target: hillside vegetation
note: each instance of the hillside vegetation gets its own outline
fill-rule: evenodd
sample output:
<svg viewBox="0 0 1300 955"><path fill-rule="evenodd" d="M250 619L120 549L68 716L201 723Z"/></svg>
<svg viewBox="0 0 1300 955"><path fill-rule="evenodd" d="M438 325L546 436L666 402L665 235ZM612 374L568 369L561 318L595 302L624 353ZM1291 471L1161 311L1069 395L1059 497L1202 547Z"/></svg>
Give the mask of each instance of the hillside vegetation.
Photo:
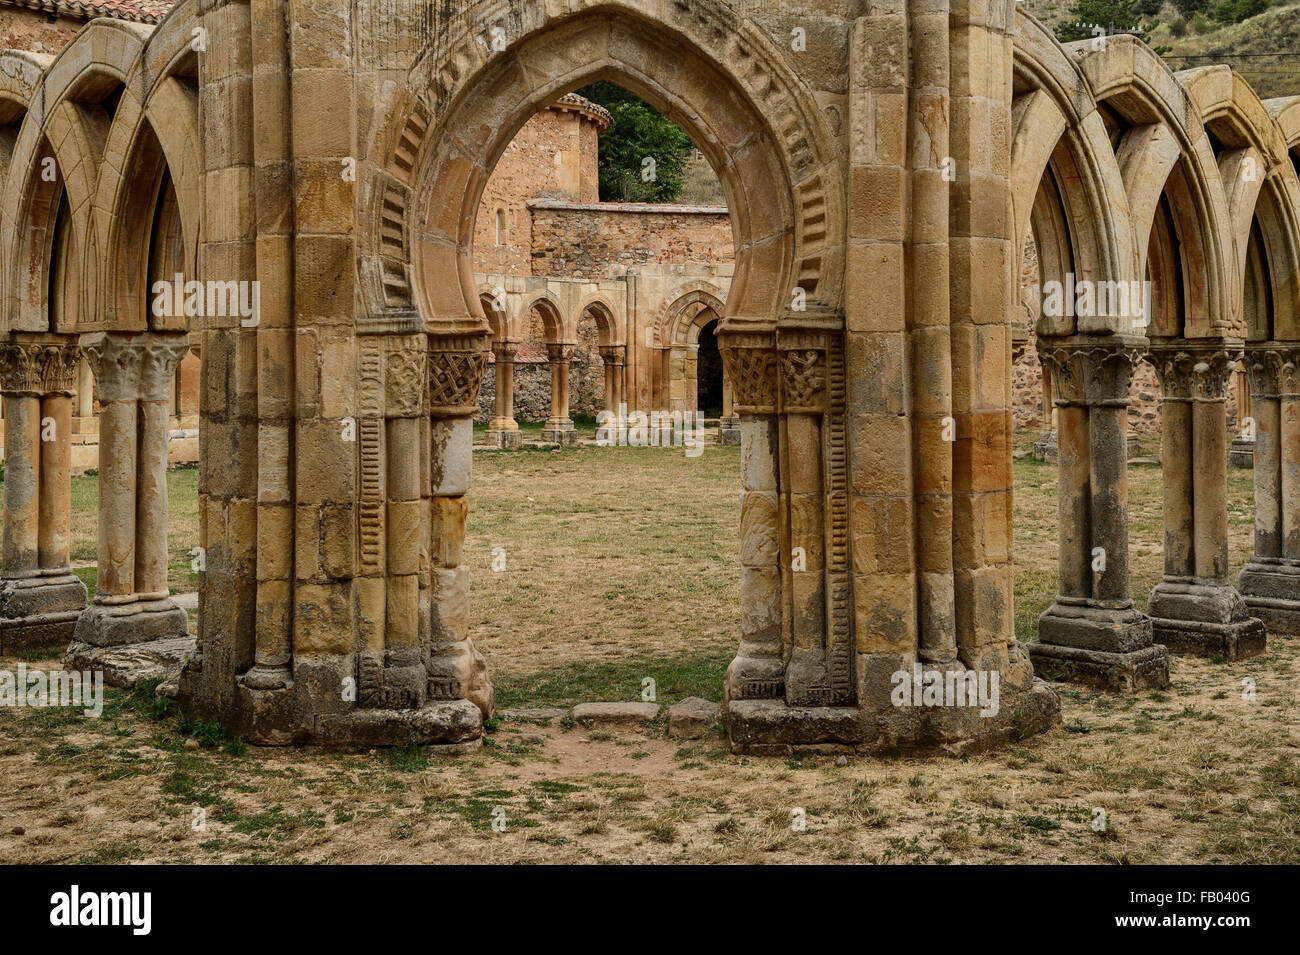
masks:
<svg viewBox="0 0 1300 955"><path fill-rule="evenodd" d="M1182 16L1172 3L1167 3L1154 17L1142 19L1144 23L1158 22L1159 26L1149 31L1151 44L1156 47L1170 47L1164 58L1175 71L1222 63L1231 66L1247 80L1263 99L1300 94L1300 0L1281 0L1261 12L1238 23L1221 22L1208 13L1197 13L1189 18ZM1022 7L1049 27L1071 19L1072 3L1059 0L1022 0Z"/></svg>

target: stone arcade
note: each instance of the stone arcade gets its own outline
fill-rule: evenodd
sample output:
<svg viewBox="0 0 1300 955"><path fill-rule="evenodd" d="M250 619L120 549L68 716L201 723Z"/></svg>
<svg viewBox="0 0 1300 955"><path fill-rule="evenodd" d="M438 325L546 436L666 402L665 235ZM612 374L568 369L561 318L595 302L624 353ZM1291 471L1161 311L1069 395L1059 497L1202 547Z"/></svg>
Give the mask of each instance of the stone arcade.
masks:
<svg viewBox="0 0 1300 955"><path fill-rule="evenodd" d="M188 350L201 355L200 507L203 563L198 641L176 689L187 709L257 743L476 745L494 702L489 673L468 637L470 583L461 559L471 473L472 420L489 350L508 368L510 336L493 329L472 258L475 212L495 161L530 115L594 78L621 83L677 120L717 168L731 211L735 259L718 333L742 438L741 641L723 687L731 743L739 752L780 752L799 744L862 750L982 747L1052 726L1060 704L1034 672L1128 690L1167 679L1168 651L1248 656L1272 633L1300 633L1300 407L1297 403L1300 100L1262 102L1224 66L1176 74L1130 37L1063 47L1010 0L779 3L774 0L182 0L156 27L107 19L90 22L58 56L0 53L2 388L9 405L0 644L76 639L81 660L123 643L173 637L185 623L166 590L166 382ZM1020 247L1032 232L1043 279L1152 283L1150 324L1104 316L1044 315L1034 331L1051 373L1060 431L1060 587L1034 645L1016 642L1012 590L1011 361L1018 339ZM1163 388L1166 570L1146 616L1133 609L1128 579L1124 416L1132 367L1153 360ZM100 390L99 586L90 606L68 568L67 407L79 348ZM1244 353L1255 411L1256 552L1235 590L1226 570L1227 376ZM148 290L178 272L204 282L260 282L259 319L153 313ZM892 706L895 673L923 670L997 676L998 711ZM80 276L77 296L51 295L53 274ZM564 390L558 386L551 429L566 440Z"/></svg>

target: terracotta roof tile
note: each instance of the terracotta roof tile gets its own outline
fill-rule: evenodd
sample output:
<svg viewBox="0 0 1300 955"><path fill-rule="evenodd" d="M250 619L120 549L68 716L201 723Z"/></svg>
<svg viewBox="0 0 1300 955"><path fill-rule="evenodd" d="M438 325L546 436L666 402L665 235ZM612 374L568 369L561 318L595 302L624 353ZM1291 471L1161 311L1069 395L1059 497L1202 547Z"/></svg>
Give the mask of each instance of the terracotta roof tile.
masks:
<svg viewBox="0 0 1300 955"><path fill-rule="evenodd" d="M97 17L108 17L148 23L158 22L175 4L178 0L0 0L0 4L39 10L87 20Z"/></svg>

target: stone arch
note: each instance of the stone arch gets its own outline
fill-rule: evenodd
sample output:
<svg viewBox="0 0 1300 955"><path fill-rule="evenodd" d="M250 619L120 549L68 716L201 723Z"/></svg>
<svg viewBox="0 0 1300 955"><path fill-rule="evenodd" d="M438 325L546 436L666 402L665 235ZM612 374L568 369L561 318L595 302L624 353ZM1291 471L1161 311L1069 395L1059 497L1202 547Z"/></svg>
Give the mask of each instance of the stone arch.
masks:
<svg viewBox="0 0 1300 955"><path fill-rule="evenodd" d="M509 295L500 294L503 290L482 282L479 287L479 303L491 329L492 341L497 342L518 338L518 331L514 325L514 320L509 310Z"/></svg>
<svg viewBox="0 0 1300 955"><path fill-rule="evenodd" d="M654 325L661 346L694 344L698 336L699 327L694 321L700 309L692 309L698 304L712 309L720 318L726 314L721 292L714 286L706 284L684 290L679 290L675 296L668 298L660 310Z"/></svg>
<svg viewBox="0 0 1300 955"><path fill-rule="evenodd" d="M1012 200L1017 242L1023 242L1032 221L1045 231L1050 220L1068 232L1069 263L1070 271L1098 282L1130 282L1137 275L1137 248L1131 229L1128 198L1117 160L1088 81L1070 54L1076 45L1061 46L1037 21L1018 9L1013 72L1012 135ZM1080 331L1118 331L1113 317L1100 318L1093 327L1080 327L1064 316L1058 323L1039 326L1046 334L1060 335ZM1045 201L1059 205L1060 215L1044 216ZM1057 234L1058 245L1066 237Z"/></svg>
<svg viewBox="0 0 1300 955"><path fill-rule="evenodd" d="M584 315L591 311L599 332L599 345L606 346L625 344L625 332L620 321L619 313L606 295L597 292L582 299L575 311L575 321L581 321Z"/></svg>
<svg viewBox="0 0 1300 955"><path fill-rule="evenodd" d="M363 267L363 288L373 310L410 307L415 298L433 326L482 325L477 301L444 279L459 274L461 290L471 288L472 221L489 169L528 116L558 96L590 80L605 78L624 84L688 129L721 174L736 237L736 269L727 313L738 321L772 322L794 284L804 286L814 302L837 307L841 294L843 216L839 172L832 141L814 100L758 28L716 0L661 7L629 2L581 2L559 15L538 4L521 9L492 2L473 6L448 39L413 67L394 122L375 139L375 194L409 209L409 248L384 247L373 239ZM476 38L503 21L510 24L511 47L491 59ZM450 196L429 194L431 182L455 184ZM403 287L408 298L382 290ZM482 123L485 114L501 122ZM440 135L425 135L433 124Z"/></svg>
<svg viewBox="0 0 1300 955"><path fill-rule="evenodd" d="M535 310L542 321L547 343L572 342L576 335L576 320L566 315L565 311L556 298L547 289L528 296L524 298L517 313L521 331L525 334L532 314Z"/></svg>

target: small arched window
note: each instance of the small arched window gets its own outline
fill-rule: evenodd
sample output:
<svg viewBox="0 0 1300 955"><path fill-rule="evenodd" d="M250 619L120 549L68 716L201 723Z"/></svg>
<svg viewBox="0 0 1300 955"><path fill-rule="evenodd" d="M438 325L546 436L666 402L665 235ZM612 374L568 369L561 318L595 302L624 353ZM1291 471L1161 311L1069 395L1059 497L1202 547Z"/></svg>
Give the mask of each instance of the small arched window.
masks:
<svg viewBox="0 0 1300 955"><path fill-rule="evenodd" d="M499 246L504 244L505 230L505 212L501 209L497 209L495 217L496 240L495 244Z"/></svg>

